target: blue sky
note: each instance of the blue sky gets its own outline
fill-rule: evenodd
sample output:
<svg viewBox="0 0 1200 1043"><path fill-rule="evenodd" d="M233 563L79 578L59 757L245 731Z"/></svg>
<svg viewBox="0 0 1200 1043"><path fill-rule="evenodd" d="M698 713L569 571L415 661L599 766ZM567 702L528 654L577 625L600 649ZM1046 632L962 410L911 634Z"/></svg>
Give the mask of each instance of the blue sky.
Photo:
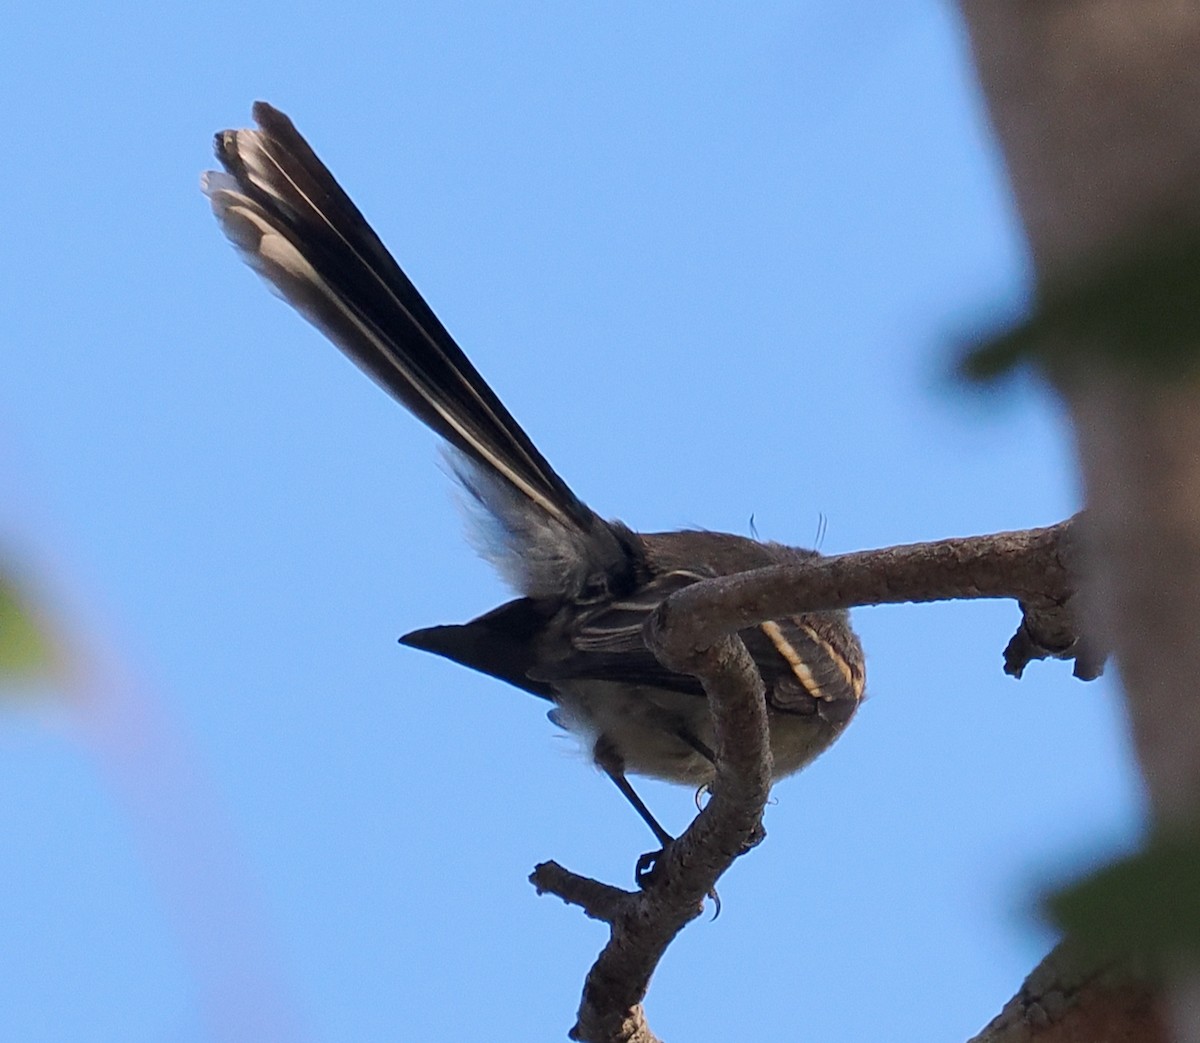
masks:
<svg viewBox="0 0 1200 1043"><path fill-rule="evenodd" d="M21 1041L518 1040L564 1038L603 929L527 885L532 864L552 856L575 870L624 884L650 837L623 801L528 696L395 644L401 632L476 615L507 595L469 548L432 437L257 283L220 237L197 187L214 130L243 124L259 96L290 112L546 456L596 510L645 530L698 525L811 545L823 515L827 553L1053 522L1078 507L1069 432L1058 403L1028 381L999 394L967 393L945 378L954 349L980 325L1019 312L1029 280L1026 255L950 5L930 2L726 5L342 4L67 5L16 0L0 43L0 93L8 102L0 283L6 362L0 389L0 548L23 569L71 656L66 683L10 694L0 715L0 1027ZM722 881L723 916L685 931L655 977L647 1013L666 1039L727 1040L749 1021L764 1040L964 1040L996 1012L1052 941L1030 914L1036 889L1132 842L1143 808L1112 681L1083 686L1063 663L1035 664L1021 683L1002 676L999 655L1018 618L1011 603L860 609L870 698L844 739L811 769L776 788L766 843ZM645 796L670 828L683 828L693 807L688 791L646 783Z"/></svg>

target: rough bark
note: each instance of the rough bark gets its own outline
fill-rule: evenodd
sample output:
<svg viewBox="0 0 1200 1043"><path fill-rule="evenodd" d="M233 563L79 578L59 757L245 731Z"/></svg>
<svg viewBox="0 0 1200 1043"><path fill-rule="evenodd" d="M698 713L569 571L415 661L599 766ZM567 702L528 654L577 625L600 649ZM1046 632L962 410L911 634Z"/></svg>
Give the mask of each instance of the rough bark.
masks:
<svg viewBox="0 0 1200 1043"><path fill-rule="evenodd" d="M1078 959L1064 946L1059 946L1043 960L997 1017L969 1043L1113 1043L1167 1043L1168 1036L1157 1006L1154 986L1108 962L1098 966Z"/></svg>

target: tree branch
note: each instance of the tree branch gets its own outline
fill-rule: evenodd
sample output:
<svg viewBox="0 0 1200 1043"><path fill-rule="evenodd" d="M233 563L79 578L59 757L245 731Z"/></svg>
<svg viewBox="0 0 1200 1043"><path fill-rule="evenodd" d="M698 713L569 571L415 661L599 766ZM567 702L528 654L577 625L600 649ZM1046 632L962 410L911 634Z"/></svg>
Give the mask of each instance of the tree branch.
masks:
<svg viewBox="0 0 1200 1043"><path fill-rule="evenodd" d="M1081 519L1077 516L1050 527L906 545L821 558L799 565L777 566L705 581L676 592L658 610L652 624L662 633L661 646L677 655L710 643L716 636L792 614L884 604L927 602L952 599L1013 598L1021 604L1024 620L1006 651L1006 672L1018 676L1033 658L1075 658L1077 676L1088 681L1099 675L1104 655L1082 637L1075 614L1077 588L1078 530Z"/></svg>
<svg viewBox="0 0 1200 1043"><path fill-rule="evenodd" d="M709 802L685 833L663 851L646 891L628 892L573 873L553 862L540 863L530 878L540 893L554 894L610 926L610 939L588 974L572 1038L590 1043L655 1043L641 1008L653 971L676 934L701 912L705 898L735 859L761 839L761 818L772 774L763 681L736 632L767 620L802 613L867 605L961 598L1010 597L1022 603L1023 621L1006 654L1006 670L1017 675L1031 659L1052 656L1075 659L1077 676L1095 677L1102 659L1082 641L1074 617L1076 518L1046 528L916 544L816 559L803 565L774 567L697 583L672 595L649 620L645 639L665 666L701 679L715 724L717 773Z"/></svg>
<svg viewBox="0 0 1200 1043"><path fill-rule="evenodd" d="M1168 1035L1157 1004L1156 987L1109 960L1098 965L1084 959L1061 944L1030 974L1019 991L996 1018L969 1043L1071 1043L1085 1040L1089 1043L1167 1043Z"/></svg>
<svg viewBox="0 0 1200 1043"><path fill-rule="evenodd" d="M640 1008L652 975L668 945L683 926L701 913L704 901L733 860L761 836L761 815L770 791L771 765L763 684L756 667L739 638L726 637L671 664L700 678L708 695L717 743L717 774L708 803L683 835L663 850L647 889L636 893L624 892L566 871L553 862L539 865L530 879L541 893L552 893L584 908L587 914L610 924L610 939L587 976L572 1038L590 1043L656 1043Z"/></svg>

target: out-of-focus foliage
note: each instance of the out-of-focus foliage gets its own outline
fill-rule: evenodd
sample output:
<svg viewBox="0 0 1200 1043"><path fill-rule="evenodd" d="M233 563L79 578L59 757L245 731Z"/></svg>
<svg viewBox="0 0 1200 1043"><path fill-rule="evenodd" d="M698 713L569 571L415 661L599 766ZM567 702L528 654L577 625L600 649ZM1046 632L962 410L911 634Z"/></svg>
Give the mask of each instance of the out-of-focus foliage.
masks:
<svg viewBox="0 0 1200 1043"><path fill-rule="evenodd" d="M1065 361L1076 366L1082 354L1092 361L1138 369L1141 373L1165 379L1193 376L1200 367L1200 306L1200 236L1175 232L1146 235L1144 239L1040 288L1034 314L1023 323L996 336L970 351L962 360L959 371L969 380L982 383L993 381L1032 361L1053 375Z"/></svg>
<svg viewBox="0 0 1200 1043"><path fill-rule="evenodd" d="M0 682L24 679L44 674L49 670L52 660L51 642L35 617L17 584L8 576L0 573Z"/></svg>
<svg viewBox="0 0 1200 1043"><path fill-rule="evenodd" d="M1193 833L1178 835L1155 835L1139 853L1104 866L1047 899L1046 910L1052 920L1076 943L1098 956L1135 954L1157 967L1169 966L1183 957L1192 962L1200 951L1200 836Z"/></svg>

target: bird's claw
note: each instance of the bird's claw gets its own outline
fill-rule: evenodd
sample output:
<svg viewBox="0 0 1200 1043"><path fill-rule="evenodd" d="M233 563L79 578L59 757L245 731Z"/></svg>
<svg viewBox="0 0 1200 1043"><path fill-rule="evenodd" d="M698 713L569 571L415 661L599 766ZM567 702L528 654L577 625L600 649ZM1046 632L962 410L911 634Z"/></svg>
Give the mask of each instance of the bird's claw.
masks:
<svg viewBox="0 0 1200 1043"><path fill-rule="evenodd" d="M655 851L644 853L639 856L635 869L635 880L640 890L646 890L652 886L660 870L660 862L666 848ZM720 915L722 905L720 897L715 887L708 891L706 898L711 900L714 904L713 921ZM753 843L759 842L760 836Z"/></svg>

